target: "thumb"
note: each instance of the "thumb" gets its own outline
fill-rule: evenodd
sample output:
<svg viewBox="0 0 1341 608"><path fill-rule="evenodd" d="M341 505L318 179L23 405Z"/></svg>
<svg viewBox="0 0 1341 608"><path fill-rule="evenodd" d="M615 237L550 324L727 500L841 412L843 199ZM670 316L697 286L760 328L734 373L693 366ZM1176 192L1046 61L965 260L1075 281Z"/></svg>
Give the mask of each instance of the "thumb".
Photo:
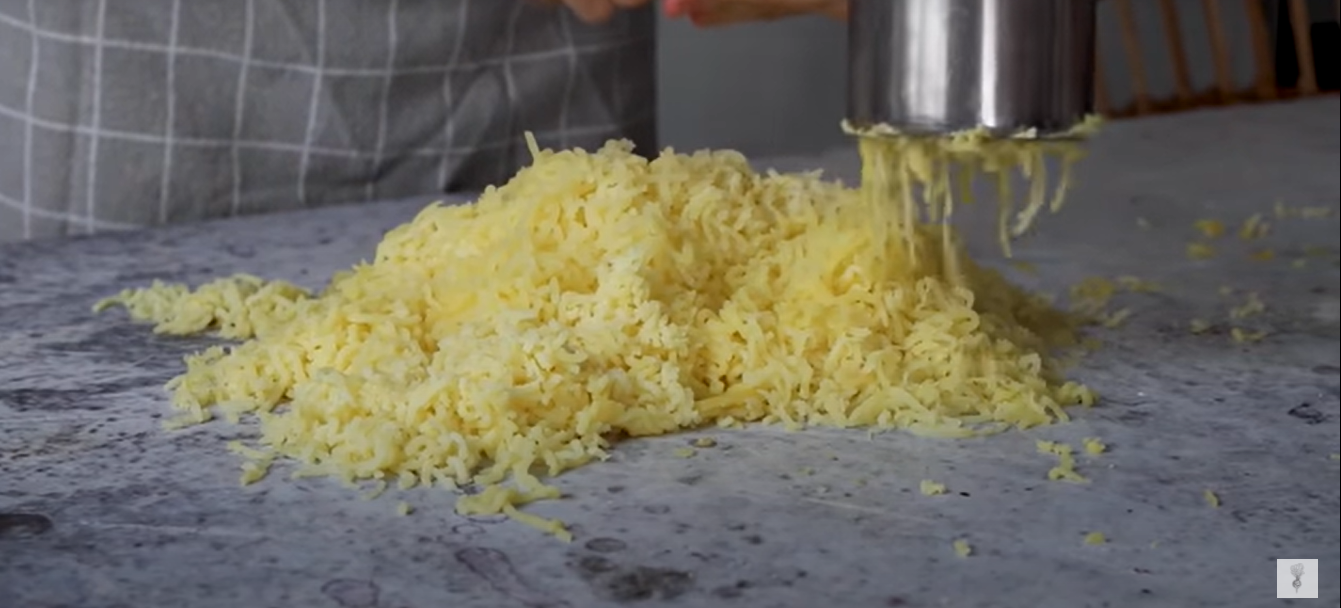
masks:
<svg viewBox="0 0 1341 608"><path fill-rule="evenodd" d="M848 0L666 0L665 11L668 17L688 16L697 26L716 26L751 21L765 21L806 14L820 14L836 19L846 19L848 10Z"/></svg>

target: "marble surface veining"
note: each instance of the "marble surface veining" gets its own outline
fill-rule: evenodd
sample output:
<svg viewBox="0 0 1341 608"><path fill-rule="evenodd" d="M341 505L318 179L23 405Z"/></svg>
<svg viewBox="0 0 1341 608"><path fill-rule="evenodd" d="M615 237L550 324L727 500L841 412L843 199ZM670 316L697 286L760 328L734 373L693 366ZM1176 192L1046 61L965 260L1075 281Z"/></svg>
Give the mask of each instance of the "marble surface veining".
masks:
<svg viewBox="0 0 1341 608"><path fill-rule="evenodd" d="M157 279L193 282L242 271L317 287L333 272L369 255L383 231L410 218L424 201L341 208L0 247L0 605L6 608L123 607L539 608L620 606L915 607L1273 606L1276 558L1321 559L1321 606L1339 604L1338 423L1338 101L1330 99L1206 112L1114 124L1094 142L1067 210L1042 220L1038 233L1019 245L1017 256L1039 270L1013 277L1038 290L1058 291L1085 277L1131 275L1163 284L1159 293L1118 296L1134 312L1127 325L1098 333L1106 345L1074 372L1104 397L1067 424L964 442L819 429L796 434L766 427L633 441L618 446L611 461L565 474L558 482L572 498L537 505L535 512L569 522L577 539L568 545L495 517L460 517L446 491L418 490L368 500L332 481L274 476L244 489L222 440L252 432L220 423L169 433L158 428L168 404L161 384L181 370L181 356L212 341L158 337L117 311L95 316L88 309L98 298ZM1194 262L1184 254L1196 218L1219 218L1232 227L1255 212L1272 221L1273 262L1249 261L1250 245L1227 238L1216 258ZM1035 453L1035 439L1079 440L1102 437L1112 451L1078 460L1088 485L1048 482L1052 458ZM1260 344L1235 344L1228 336L1227 311L1246 290L1260 293L1268 312L1243 323L1270 333ZM791 169L821 167L851 181L856 158L846 149L820 157L764 163ZM979 255L1003 267L990 236L990 210L978 209L961 217ZM1275 220L1270 210L1275 202L1332 208L1328 218ZM673 455L693 437L707 434L719 442L689 459ZM929 498L917 491L923 478L947 484L948 494ZM1211 331L1195 336L1186 329L1192 317L1216 322ZM956 558L951 542L963 537L975 548L968 559ZM1100 530L1110 542L1088 547L1081 538ZM395 513L402 499L416 508L408 517ZM1214 509L1203 498L1209 488L1223 501Z"/></svg>

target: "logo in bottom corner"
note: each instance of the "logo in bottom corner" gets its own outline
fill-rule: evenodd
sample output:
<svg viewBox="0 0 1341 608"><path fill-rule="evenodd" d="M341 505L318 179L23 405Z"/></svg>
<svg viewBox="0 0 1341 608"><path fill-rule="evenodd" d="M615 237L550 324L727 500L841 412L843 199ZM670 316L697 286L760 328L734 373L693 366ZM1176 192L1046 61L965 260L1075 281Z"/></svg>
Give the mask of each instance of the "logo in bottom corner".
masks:
<svg viewBox="0 0 1341 608"><path fill-rule="evenodd" d="M1318 559L1277 559L1277 599L1308 598L1318 598L1320 572L1318 568Z"/></svg>

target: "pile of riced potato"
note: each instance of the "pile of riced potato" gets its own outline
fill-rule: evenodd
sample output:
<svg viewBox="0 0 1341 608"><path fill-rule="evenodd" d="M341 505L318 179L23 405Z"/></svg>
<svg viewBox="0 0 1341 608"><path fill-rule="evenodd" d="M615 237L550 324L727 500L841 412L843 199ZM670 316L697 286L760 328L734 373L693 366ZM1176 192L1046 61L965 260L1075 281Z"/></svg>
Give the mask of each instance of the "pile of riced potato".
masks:
<svg viewBox="0 0 1341 608"><path fill-rule="evenodd" d="M661 435L710 425L732 427L751 423L896 428L951 438L1064 420L1064 407L1094 400L1088 388L1064 380L1052 353L1077 343L1080 321L962 256L953 278L938 260L949 243L941 226L877 225L867 196L814 174L759 174L736 152L664 153L649 162L620 141L596 151L540 151L531 143L536 160L505 185L485 191L474 204L431 207L384 237L372 262L336 274L321 293L250 276L227 277L195 288L158 283L102 301L97 308L119 305L168 334L214 333L241 342L188 356L184 373L170 383L179 424L254 418L260 436L251 446L232 446L246 456L243 482L256 481L279 459L299 462L295 475L319 475L398 486L477 487L457 503L462 513L506 513L564 537L564 526L517 510L524 503L561 495L548 479L606 455L620 437Z"/></svg>

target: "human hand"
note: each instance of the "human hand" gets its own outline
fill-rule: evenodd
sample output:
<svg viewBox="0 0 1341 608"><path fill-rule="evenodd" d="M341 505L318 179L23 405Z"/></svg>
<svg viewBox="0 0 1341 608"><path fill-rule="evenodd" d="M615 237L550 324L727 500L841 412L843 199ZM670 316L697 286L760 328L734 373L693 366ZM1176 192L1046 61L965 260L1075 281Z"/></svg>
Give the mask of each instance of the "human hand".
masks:
<svg viewBox="0 0 1341 608"><path fill-rule="evenodd" d="M764 21L808 14L821 14L836 19L847 19L848 0L665 0L664 9L667 16L672 18L687 17L696 25L706 27L727 25L753 21Z"/></svg>
<svg viewBox="0 0 1341 608"><path fill-rule="evenodd" d="M648 3L652 0L536 0L543 4L552 5L564 4L577 15L579 19L590 24L598 24L607 22L618 10L636 8Z"/></svg>

